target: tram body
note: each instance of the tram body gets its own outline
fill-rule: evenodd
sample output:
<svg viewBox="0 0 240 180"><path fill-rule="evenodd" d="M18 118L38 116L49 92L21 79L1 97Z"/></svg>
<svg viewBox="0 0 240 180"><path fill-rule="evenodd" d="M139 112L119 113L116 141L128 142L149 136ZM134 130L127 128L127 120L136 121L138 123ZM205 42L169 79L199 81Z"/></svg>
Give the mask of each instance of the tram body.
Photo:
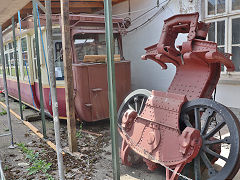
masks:
<svg viewBox="0 0 240 180"><path fill-rule="evenodd" d="M109 118L108 93L106 55L104 20L104 16L88 15L70 15L71 37L71 46L73 57L72 65L74 86L74 96L76 115L77 119L89 122ZM18 60L21 95L23 103L36 109L40 109L40 103L39 86L37 74L35 39L33 28L33 21L32 17L28 17L22 23L22 32L20 36L19 28L16 29L17 35L17 40ZM116 82L117 106L118 108L125 97L130 91L130 61L123 60L122 49L122 45L121 36L124 30L123 20L119 18L113 18L113 22L115 53L114 58L115 62ZM62 52L61 33L58 15L53 15L53 29L54 51L55 69L57 89L57 95L59 114L60 119L66 119L65 85L64 78ZM13 53L14 53L11 32L6 31L3 36L4 40L5 57L8 89L9 95L18 100L18 92ZM52 104L46 64L44 56L41 34L39 32L39 41L42 81L45 112L48 111L52 116ZM47 49L45 23L45 16L40 17L42 33L46 57L47 55ZM0 72L0 88L3 89L2 66Z"/></svg>

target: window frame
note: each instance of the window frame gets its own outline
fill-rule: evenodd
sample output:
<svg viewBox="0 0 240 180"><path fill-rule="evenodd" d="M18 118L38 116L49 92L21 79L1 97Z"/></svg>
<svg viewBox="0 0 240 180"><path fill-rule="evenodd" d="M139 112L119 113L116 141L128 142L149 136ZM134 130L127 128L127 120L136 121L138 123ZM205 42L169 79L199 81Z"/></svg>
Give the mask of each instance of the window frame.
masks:
<svg viewBox="0 0 240 180"><path fill-rule="evenodd" d="M213 15L208 15L208 0L203 1L205 2L204 6L205 6L204 10L205 10L204 14L205 16L203 19L204 22L208 23L220 21L223 19L225 19L225 52L231 54L232 52L232 19L239 18L240 18L240 9L238 10L232 10L232 0L225 0L225 11L224 13L220 13ZM235 75L239 76L240 75L240 71L228 72L227 73L226 68L224 65L224 71L221 71L221 75ZM217 35L215 32L215 42L217 42ZM217 25L216 24L218 23L215 23L215 29ZM215 0L216 3L217 0ZM215 31L216 33L216 28ZM216 8L215 9L216 11Z"/></svg>

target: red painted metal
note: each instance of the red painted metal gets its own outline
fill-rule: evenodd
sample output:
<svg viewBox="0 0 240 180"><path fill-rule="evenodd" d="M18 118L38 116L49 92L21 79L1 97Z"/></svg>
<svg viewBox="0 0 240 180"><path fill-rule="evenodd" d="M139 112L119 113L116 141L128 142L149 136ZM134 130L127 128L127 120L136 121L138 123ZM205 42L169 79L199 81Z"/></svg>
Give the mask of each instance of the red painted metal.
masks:
<svg viewBox="0 0 240 180"><path fill-rule="evenodd" d="M123 138L121 154L122 164L131 165L127 157L131 148L143 157L150 170L154 170L157 166L153 163L160 163L175 170L172 172L166 169L166 179L173 180L178 178L177 173L181 172L186 163L191 162L197 155L202 144L202 141L199 130L188 127L181 132L179 128L179 118L181 110L181 106L187 101L199 98L210 98L215 88L220 76L220 65L223 64L227 67L228 71L234 71L234 66L229 58L231 54L224 54L218 51L216 43L205 40L208 32L209 24L198 22L199 13L193 13L174 16L164 21L164 25L159 43L146 48L146 55L142 56L143 60L151 59L161 65L163 69L167 69L166 63L173 63L176 67L176 74L167 92L152 91L152 95L147 99L143 112L138 115L134 110L127 110L123 116L122 121L122 127L124 131L119 132ZM177 50L175 47L175 41L179 33L188 33L187 41L182 43Z"/></svg>

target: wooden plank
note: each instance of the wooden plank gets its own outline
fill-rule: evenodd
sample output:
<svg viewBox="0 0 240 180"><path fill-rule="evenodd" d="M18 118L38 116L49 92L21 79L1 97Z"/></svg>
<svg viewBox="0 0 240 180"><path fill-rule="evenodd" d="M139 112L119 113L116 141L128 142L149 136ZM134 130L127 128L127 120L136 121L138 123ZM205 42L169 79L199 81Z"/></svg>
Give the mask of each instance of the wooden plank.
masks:
<svg viewBox="0 0 240 180"><path fill-rule="evenodd" d="M76 8L96 8L100 7L103 8L103 2L70 2L69 5L69 7ZM52 2L52 8L60 8L60 2ZM28 3L24 8L25 9L32 9L32 3Z"/></svg>
<svg viewBox="0 0 240 180"><path fill-rule="evenodd" d="M96 62L96 63L98 62L103 63L107 62L107 56L105 55L85 55L83 61L84 62ZM114 56L114 61L120 61L120 55L116 54Z"/></svg>
<svg viewBox="0 0 240 180"><path fill-rule="evenodd" d="M20 116L11 109L10 108L10 112L19 120L20 120L31 130L40 138L47 143L50 147L56 151L56 147L55 144L48 140L46 140L43 138L43 134L41 134L39 130L29 122L25 121L22 121ZM2 102L0 102L0 105L5 108L8 107ZM63 155L66 155L64 154L66 153L62 152Z"/></svg>
<svg viewBox="0 0 240 180"><path fill-rule="evenodd" d="M61 21L62 27L61 25L62 31L62 46L63 52L64 72L65 90L66 106L67 120L67 124L68 138L69 148L71 152L76 152L77 150L76 128L75 109L75 107L73 95L73 82L72 61L71 40L70 34L70 30L69 11L69 0L61 0Z"/></svg>

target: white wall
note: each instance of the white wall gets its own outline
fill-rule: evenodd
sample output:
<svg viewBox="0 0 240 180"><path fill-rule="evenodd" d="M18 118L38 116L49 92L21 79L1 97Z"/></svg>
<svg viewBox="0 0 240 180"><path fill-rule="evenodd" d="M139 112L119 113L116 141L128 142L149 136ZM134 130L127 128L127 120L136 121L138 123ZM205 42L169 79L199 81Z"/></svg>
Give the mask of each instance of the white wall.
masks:
<svg viewBox="0 0 240 180"><path fill-rule="evenodd" d="M147 88L145 89L153 90L151 89L166 91L170 84L175 73L175 67L169 63L167 70L161 70L161 66L151 60L145 61L141 60L141 56L145 54L145 48L154 44L159 41L163 25L163 21L168 18L176 14L180 14L180 11L184 13L189 12L195 12L196 6L195 2L191 3L187 0L180 1L178 0L170 0L169 4L164 9L156 18L146 25L134 31L129 33L123 37L123 47L124 55L125 59L130 60L131 62L132 89ZM131 13L130 18L133 19L132 20L156 5L157 0L130 0L131 12L132 12L144 9L142 12ZM117 5L113 6L113 14L117 15L125 13L119 17L125 17L129 16L128 11L128 0ZM156 8L133 23L128 29L129 30L139 25L147 20L161 8L163 4L158 8ZM182 42L185 38L184 36L177 38L178 42ZM160 4L166 1L164 0L160 0Z"/></svg>
<svg viewBox="0 0 240 180"><path fill-rule="evenodd" d="M232 85L228 84L218 84L216 94L216 101L221 103L229 107L240 108L240 86L235 84Z"/></svg>

